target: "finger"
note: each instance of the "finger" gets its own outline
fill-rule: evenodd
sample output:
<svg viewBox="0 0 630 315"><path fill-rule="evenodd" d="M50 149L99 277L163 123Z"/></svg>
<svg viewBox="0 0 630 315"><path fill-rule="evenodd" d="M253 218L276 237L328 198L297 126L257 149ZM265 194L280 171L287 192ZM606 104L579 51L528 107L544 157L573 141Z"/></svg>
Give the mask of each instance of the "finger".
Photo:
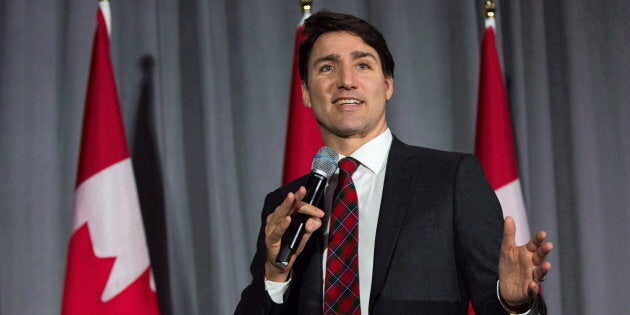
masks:
<svg viewBox="0 0 630 315"><path fill-rule="evenodd" d="M527 294L529 298L532 298L538 295L540 288L539 283L535 282L536 281L532 281L528 283Z"/></svg>
<svg viewBox="0 0 630 315"><path fill-rule="evenodd" d="M290 214L291 208L291 207L296 199L296 195L293 193L288 193L284 200L283 201L275 210L272 214L274 216L268 221L270 222L275 218L281 218L285 217Z"/></svg>
<svg viewBox="0 0 630 315"><path fill-rule="evenodd" d="M303 202L300 202L300 207L298 208L298 212L301 213L305 214L309 216L318 218L322 218L325 216L325 212L317 207Z"/></svg>
<svg viewBox="0 0 630 315"><path fill-rule="evenodd" d="M291 221L291 217L289 216L284 216L278 224L274 226L268 236L268 240L272 243L275 243L280 241L285 232L289 226Z"/></svg>
<svg viewBox="0 0 630 315"><path fill-rule="evenodd" d="M532 276L534 281L537 282L541 283L541 282L545 281L547 275L551 268L551 264L550 262L546 262L539 266L537 267L532 270Z"/></svg>
<svg viewBox="0 0 630 315"><path fill-rule="evenodd" d="M508 251L515 247L516 247L515 238L516 232L516 228L515 223L512 217L508 216L504 220L503 239L501 245L502 251Z"/></svg>
<svg viewBox="0 0 630 315"><path fill-rule="evenodd" d="M298 210L301 205L301 200L305 197L306 193L306 188L305 190L304 186L300 186L300 187L294 194L295 199L294 200L289 210L288 215L293 215Z"/></svg>
<svg viewBox="0 0 630 315"><path fill-rule="evenodd" d="M542 231L542 230L536 233L532 239L533 243L538 247L544 243L546 238L546 231Z"/></svg>
<svg viewBox="0 0 630 315"><path fill-rule="evenodd" d="M306 223L305 226L305 232L308 233L312 233L314 232L321 227L322 223L321 219L317 218L309 218Z"/></svg>
<svg viewBox="0 0 630 315"><path fill-rule="evenodd" d="M317 230L322 226L322 222L320 218L312 217L305 222L305 232L301 239L297 249L294 256L296 256L300 254L313 233Z"/></svg>
<svg viewBox="0 0 630 315"><path fill-rule="evenodd" d="M300 243L296 252L298 256L302 251L306 245L308 241L314 232L320 227L321 227L321 220L316 218L311 218L306 222L305 227L305 233Z"/></svg>
<svg viewBox="0 0 630 315"><path fill-rule="evenodd" d="M296 190L296 195L299 196L298 200L302 200L304 196L305 196L307 192L305 187L301 185L297 192Z"/></svg>
<svg viewBox="0 0 630 315"><path fill-rule="evenodd" d="M544 262L549 254L552 250L553 249L553 245L551 242L547 242L538 247L532 258L532 261L535 266L538 266Z"/></svg>
<svg viewBox="0 0 630 315"><path fill-rule="evenodd" d="M545 241L546 237L546 232L544 231L539 231L534 235L526 245L527 250L533 253L537 251L541 244Z"/></svg>
<svg viewBox="0 0 630 315"><path fill-rule="evenodd" d="M274 239L277 238L277 230L276 232L277 226L286 225L287 214L289 210L295 199L294 193L288 193L283 201L266 219L267 223L265 229L266 234L269 235L273 234ZM287 229L283 226L280 228Z"/></svg>

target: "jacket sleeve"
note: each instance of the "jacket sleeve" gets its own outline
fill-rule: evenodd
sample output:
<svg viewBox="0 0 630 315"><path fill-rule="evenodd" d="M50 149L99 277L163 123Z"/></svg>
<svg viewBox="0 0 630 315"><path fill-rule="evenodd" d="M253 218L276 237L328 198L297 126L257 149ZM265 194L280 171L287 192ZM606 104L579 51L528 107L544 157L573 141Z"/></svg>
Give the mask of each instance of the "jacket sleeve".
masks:
<svg viewBox="0 0 630 315"><path fill-rule="evenodd" d="M465 283L470 294L475 311L479 314L508 314L502 307L498 299L496 288L498 277L498 265L503 234L503 216L501 206L493 190L486 180L479 162L473 155L466 155L461 159L457 172L455 198L456 253L459 269L463 271ZM546 306L543 298L539 294L536 308L529 314L547 314Z"/></svg>
<svg viewBox="0 0 630 315"><path fill-rule="evenodd" d="M471 155L464 155L457 166L454 196L455 200L454 207L455 249L458 268L477 314L506 314L499 302L496 292L496 285L498 278L498 266L503 225L503 217L500 204L494 192L485 179L482 169L477 159Z"/></svg>

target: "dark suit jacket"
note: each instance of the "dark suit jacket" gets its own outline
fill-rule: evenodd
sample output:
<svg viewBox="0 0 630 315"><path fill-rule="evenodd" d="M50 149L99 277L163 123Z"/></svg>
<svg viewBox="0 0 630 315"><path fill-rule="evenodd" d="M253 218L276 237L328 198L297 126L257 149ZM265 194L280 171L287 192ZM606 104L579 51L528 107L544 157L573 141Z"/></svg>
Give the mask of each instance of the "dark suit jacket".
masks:
<svg viewBox="0 0 630 315"><path fill-rule="evenodd" d="M466 314L469 298L478 314L504 314L496 295L496 288L503 219L500 205L493 191L486 181L479 164L474 156L409 146L394 137L388 157L383 194L375 239L374 262L369 308L369 314ZM264 266L266 259L264 228L266 218L282 201L289 192L294 192L307 181L305 176L269 194L266 198L262 214L262 225L257 244L257 251L251 265L253 280L243 293L235 314L322 314L322 254L327 245L321 234L316 232L294 264L291 283L283 304L274 304L266 293L264 282Z"/></svg>

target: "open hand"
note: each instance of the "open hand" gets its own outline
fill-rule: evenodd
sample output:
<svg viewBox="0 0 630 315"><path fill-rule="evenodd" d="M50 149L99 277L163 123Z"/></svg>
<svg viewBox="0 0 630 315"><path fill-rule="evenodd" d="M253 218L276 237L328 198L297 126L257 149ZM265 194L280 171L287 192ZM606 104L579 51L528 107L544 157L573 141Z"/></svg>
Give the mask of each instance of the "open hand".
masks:
<svg viewBox="0 0 630 315"><path fill-rule="evenodd" d="M538 231L527 244L520 246L516 246L515 240L516 228L513 218L509 217L505 217L504 228L504 233L501 248L499 267L499 291L501 297L508 307L520 306L531 302L538 294L540 290L539 284L544 281L547 274L551 268L551 263L546 261L546 257L553 250L553 244L546 241L546 231Z"/></svg>

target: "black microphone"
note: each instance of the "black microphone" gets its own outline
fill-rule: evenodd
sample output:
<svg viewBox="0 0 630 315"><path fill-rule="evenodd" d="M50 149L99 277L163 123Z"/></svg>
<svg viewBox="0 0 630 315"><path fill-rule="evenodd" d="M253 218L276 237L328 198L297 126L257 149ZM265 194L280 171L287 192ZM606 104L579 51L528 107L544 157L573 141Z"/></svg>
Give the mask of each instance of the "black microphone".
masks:
<svg viewBox="0 0 630 315"><path fill-rule="evenodd" d="M308 204L315 205L319 203L325 191L327 181L336 170L339 157L338 153L331 148L325 146L319 149L312 162L312 170L305 186L306 190L306 194L302 200ZM307 214L298 213L291 216L291 224L283 236L281 249L276 259L276 264L283 267L288 265L291 257L296 251L305 232L305 224L309 217Z"/></svg>

